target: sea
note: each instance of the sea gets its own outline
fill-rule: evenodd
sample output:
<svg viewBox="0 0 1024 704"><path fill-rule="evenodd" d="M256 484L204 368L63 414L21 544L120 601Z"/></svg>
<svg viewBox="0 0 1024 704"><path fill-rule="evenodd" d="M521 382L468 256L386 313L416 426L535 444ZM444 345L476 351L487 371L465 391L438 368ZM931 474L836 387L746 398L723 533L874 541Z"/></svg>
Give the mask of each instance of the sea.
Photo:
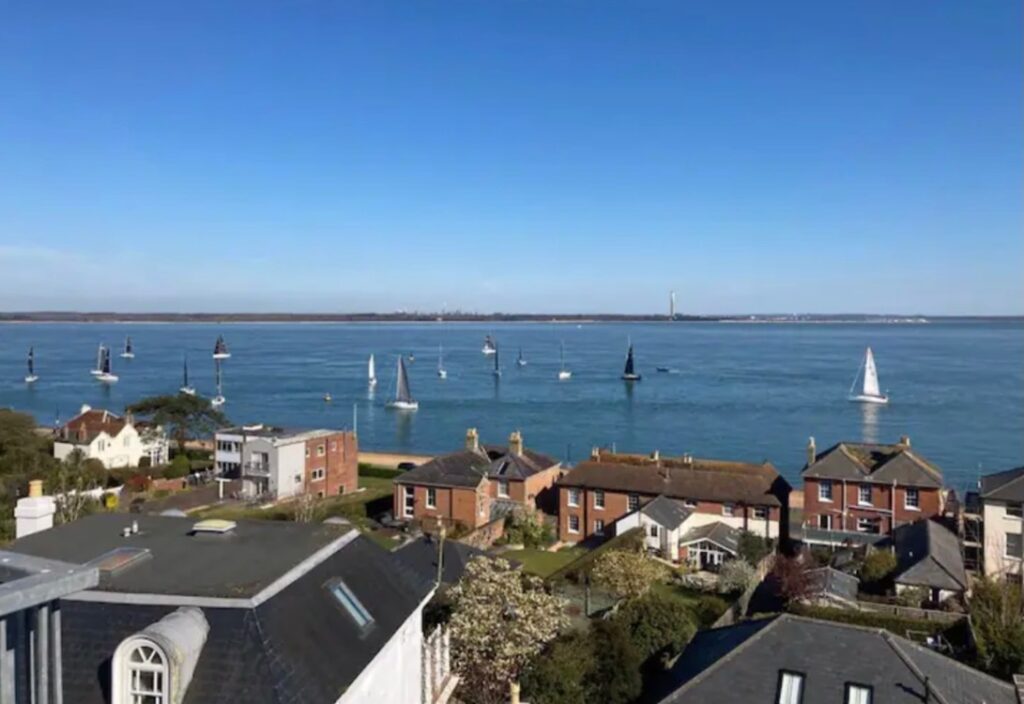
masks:
<svg viewBox="0 0 1024 704"><path fill-rule="evenodd" d="M522 431L526 445L572 463L584 459L595 445L629 452L673 454L773 463L790 481L797 481L811 435L821 449L839 441L894 442L906 434L915 450L942 468L948 485L961 491L975 484L981 474L1024 465L1024 320L893 324L784 324L707 322L603 323L33 323L0 324L0 406L29 412L44 426L72 417L83 404L118 411L144 396L173 393L181 386L183 361L188 358L191 380L204 396L215 393L213 344L223 334L233 355L223 363L224 411L232 422L300 427L356 427L363 449L435 454L460 448L467 428L476 427L485 443L503 444L514 429ZM846 399L867 347L873 348L882 388L892 399L886 407L851 403ZM398 355L406 356L412 393L419 403L418 412L396 412L385 406L394 394ZM105 387L90 376L99 343L111 345L117 384ZM641 381L627 384L620 379L628 344L634 344ZM484 335L492 335L498 344L501 376L493 375L494 359L481 353ZM34 346L38 383L25 385L26 352ZM375 389L366 384L368 355L375 354L379 381ZM126 336L132 337L136 356L129 361L117 356ZM571 380L557 380L562 346ZM438 357L442 349L447 379L437 377ZM515 364L520 349L527 365Z"/></svg>

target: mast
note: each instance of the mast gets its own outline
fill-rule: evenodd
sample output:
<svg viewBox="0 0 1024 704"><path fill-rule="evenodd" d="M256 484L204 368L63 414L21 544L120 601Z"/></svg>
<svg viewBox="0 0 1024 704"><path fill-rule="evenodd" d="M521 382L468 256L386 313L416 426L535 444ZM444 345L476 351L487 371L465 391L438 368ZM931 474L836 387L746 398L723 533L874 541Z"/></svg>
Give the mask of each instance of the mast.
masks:
<svg viewBox="0 0 1024 704"><path fill-rule="evenodd" d="M132 353L132 344L130 336L126 336L125 340L124 349L124 353Z"/></svg>
<svg viewBox="0 0 1024 704"><path fill-rule="evenodd" d="M500 373L499 355L499 351L497 346L495 346L494 350L494 373L496 374Z"/></svg>
<svg viewBox="0 0 1024 704"><path fill-rule="evenodd" d="M215 363L216 380L217 396L219 397L223 396L222 389L222 373L221 364L218 359Z"/></svg>
<svg viewBox="0 0 1024 704"><path fill-rule="evenodd" d="M111 358L109 349L104 347L102 355L101 370L104 374L111 374Z"/></svg>
<svg viewBox="0 0 1024 704"><path fill-rule="evenodd" d="M98 371L102 370L103 361L104 353L104 346L101 342L97 351L97 355L95 369Z"/></svg>
<svg viewBox="0 0 1024 704"><path fill-rule="evenodd" d="M443 346L439 344L438 361L438 371L443 371Z"/></svg>
<svg viewBox="0 0 1024 704"><path fill-rule="evenodd" d="M561 370L564 371L565 369L564 345L564 341L563 340L560 344L560 360Z"/></svg>

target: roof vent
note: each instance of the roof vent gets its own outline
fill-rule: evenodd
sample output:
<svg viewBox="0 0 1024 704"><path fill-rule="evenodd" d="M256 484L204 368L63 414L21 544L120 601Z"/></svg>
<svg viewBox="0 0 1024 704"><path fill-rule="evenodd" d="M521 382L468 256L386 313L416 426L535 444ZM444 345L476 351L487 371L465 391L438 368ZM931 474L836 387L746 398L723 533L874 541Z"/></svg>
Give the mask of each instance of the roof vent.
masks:
<svg viewBox="0 0 1024 704"><path fill-rule="evenodd" d="M222 519L207 519L198 522L193 525L192 530L193 534L225 534L233 531L236 527L236 522Z"/></svg>

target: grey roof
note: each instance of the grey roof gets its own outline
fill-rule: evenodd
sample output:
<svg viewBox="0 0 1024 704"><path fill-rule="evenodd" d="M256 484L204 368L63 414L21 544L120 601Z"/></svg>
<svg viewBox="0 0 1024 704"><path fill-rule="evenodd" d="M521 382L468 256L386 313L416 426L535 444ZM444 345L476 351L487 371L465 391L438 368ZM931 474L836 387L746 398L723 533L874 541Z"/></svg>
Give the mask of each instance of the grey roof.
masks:
<svg viewBox="0 0 1024 704"><path fill-rule="evenodd" d="M428 535L411 541L394 552L395 557L428 581L435 581L437 576L438 546L437 540ZM469 561L477 556L488 556L488 552L454 540L445 540L443 550L443 565L442 582L446 584L454 584L461 578Z"/></svg>
<svg viewBox="0 0 1024 704"><path fill-rule="evenodd" d="M539 473L560 465L558 460L548 455L525 448L521 454L515 454L509 451L507 447L487 445L484 449L491 461L487 473L489 477L500 479L525 479Z"/></svg>
<svg viewBox="0 0 1024 704"><path fill-rule="evenodd" d="M282 591L255 608L201 608L211 628L184 699L184 704L327 704L335 702L429 594L431 587L391 554L361 536L340 549ZM65 701L71 704L108 704L109 661L118 644L176 609L176 605L163 606L71 600L62 604L63 675ZM326 582L340 577L375 619L369 628L361 631L325 587Z"/></svg>
<svg viewBox="0 0 1024 704"><path fill-rule="evenodd" d="M890 704L918 704L939 699L950 704L1018 704L1014 686L883 630L815 620L787 614L698 633L675 664L661 691L669 693L661 702L713 702L721 704L776 701L781 670L804 674L804 703L844 702L847 682L872 686L875 702Z"/></svg>
<svg viewBox="0 0 1024 704"><path fill-rule="evenodd" d="M0 616L5 616L72 593L93 587L98 583L99 573L97 569L0 550Z"/></svg>
<svg viewBox="0 0 1024 704"><path fill-rule="evenodd" d="M891 445L841 442L817 455L815 461L802 470L803 478L843 479L859 482L871 482L891 484L895 482L901 485L928 488L942 488L942 473L937 467L918 455L907 446L899 444Z"/></svg>
<svg viewBox="0 0 1024 704"><path fill-rule="evenodd" d="M1024 502L1024 466L984 476L980 479L980 489L979 493L982 499L1013 502Z"/></svg>
<svg viewBox="0 0 1024 704"><path fill-rule="evenodd" d="M491 461L484 453L467 450L439 456L423 464L396 477L395 483L406 484L475 488L487 477Z"/></svg>
<svg viewBox="0 0 1024 704"><path fill-rule="evenodd" d="M692 543L703 540L707 540L730 551L734 556L737 552L741 531L718 521L695 527L686 532L680 539L680 545Z"/></svg>
<svg viewBox="0 0 1024 704"><path fill-rule="evenodd" d="M805 543L835 545L839 544L862 545L875 545L887 539L886 535L875 533L867 533L851 531L828 530L810 526L806 526L801 529L802 539Z"/></svg>
<svg viewBox="0 0 1024 704"><path fill-rule="evenodd" d="M135 548L149 551L149 557L115 574L101 574L101 589L105 591L243 598L251 597L287 573L298 563L341 538L351 529L331 525L265 521L237 521L235 530L223 535L191 534L196 519L138 514L114 514L100 513L19 539L11 547L11 551L78 564L88 563L118 548ZM139 533L122 538L122 529L138 521Z"/></svg>
<svg viewBox="0 0 1024 704"><path fill-rule="evenodd" d="M892 543L895 547L898 563L894 579L897 583L956 591L966 590L968 582L958 539L956 535L936 521L924 519L899 526L893 531Z"/></svg>
<svg viewBox="0 0 1024 704"><path fill-rule="evenodd" d="M661 495L646 504L640 509L641 513L668 530L674 530L685 521L692 511L681 502Z"/></svg>
<svg viewBox="0 0 1024 704"><path fill-rule="evenodd" d="M857 602L859 580L856 576L843 572L827 565L826 567L806 571L806 576L810 593L814 596L826 595L850 602Z"/></svg>

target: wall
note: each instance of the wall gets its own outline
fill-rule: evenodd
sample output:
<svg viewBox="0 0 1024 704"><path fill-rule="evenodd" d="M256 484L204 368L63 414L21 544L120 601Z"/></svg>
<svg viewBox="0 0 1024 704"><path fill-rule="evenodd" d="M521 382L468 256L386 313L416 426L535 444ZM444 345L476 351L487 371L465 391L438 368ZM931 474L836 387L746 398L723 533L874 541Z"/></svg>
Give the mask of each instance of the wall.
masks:
<svg viewBox="0 0 1024 704"><path fill-rule="evenodd" d="M422 485L411 485L395 483L393 493L393 515L400 520L409 520L403 515L404 503L404 492L406 487L412 486L414 490L414 508L413 519L426 524L433 523L438 517L449 523L458 523L471 529L479 527L490 520L490 498L488 494L489 488L485 485L481 486L478 493L477 489L466 488L429 487ZM434 488L436 495L435 507L427 508L427 496L428 488Z"/></svg>
<svg viewBox="0 0 1024 704"><path fill-rule="evenodd" d="M1006 506L1003 502L985 501L983 508L983 519L984 571L987 576L994 576L1017 575L1021 574L1022 559L1018 558L1012 558L1005 555L1007 533L1020 534L1024 526L1022 520L1014 517L1008 517L1006 513Z"/></svg>
<svg viewBox="0 0 1024 704"><path fill-rule="evenodd" d="M422 611L425 600L411 615L355 680L339 698L336 704L364 704L369 701L375 704L418 704L422 697Z"/></svg>
<svg viewBox="0 0 1024 704"><path fill-rule="evenodd" d="M271 477L276 478L277 486L275 496L279 499L298 495L303 492L305 475L305 444L300 442L276 446L276 453L271 453Z"/></svg>
<svg viewBox="0 0 1024 704"><path fill-rule="evenodd" d="M87 458L92 458L101 461L106 468L129 467L138 466L139 461L144 454L142 443L138 432L132 425L126 425L116 437L112 437L103 431L86 446L60 441L54 442L54 457L59 460L63 460L76 449L81 449Z"/></svg>
<svg viewBox="0 0 1024 704"><path fill-rule="evenodd" d="M327 496L354 492L358 487L358 448L355 434L351 432L337 432L326 436L308 440L305 445L309 452L305 460L305 490L314 494ZM325 469L325 478L318 480L313 479L313 470ZM318 455L318 447L323 447L324 456Z"/></svg>
<svg viewBox="0 0 1024 704"><path fill-rule="evenodd" d="M833 530L856 532L858 519L864 517L879 519L879 533L886 534L890 532L895 518L895 525L914 522L923 518L932 518L942 513L942 493L937 489L919 489L919 510L906 507L906 486L895 487L895 514L893 514L893 486L887 484L863 483L871 488L871 505L859 505L859 482L832 480L832 502L819 500L819 479L808 478L804 483L804 507L805 525L818 528L818 516L822 514L833 515ZM841 515L845 509L846 516Z"/></svg>

